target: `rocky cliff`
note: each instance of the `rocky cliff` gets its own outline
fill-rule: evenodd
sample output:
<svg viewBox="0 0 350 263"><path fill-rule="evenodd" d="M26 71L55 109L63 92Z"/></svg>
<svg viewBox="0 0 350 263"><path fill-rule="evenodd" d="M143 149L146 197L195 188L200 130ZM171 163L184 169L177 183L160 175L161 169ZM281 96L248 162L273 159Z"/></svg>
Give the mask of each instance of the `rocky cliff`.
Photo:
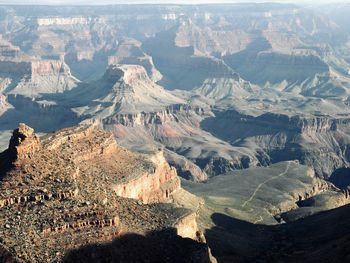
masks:
<svg viewBox="0 0 350 263"><path fill-rule="evenodd" d="M103 125L120 124L129 127L134 127L139 125L144 126L154 124L162 124L168 122L177 120L176 114L183 113L190 115L191 113L200 115L205 114L205 110L200 107L194 107L189 105L183 104L176 104L167 106L164 110L157 112L142 112L134 114L117 114L116 116L112 116L103 120Z"/></svg>
<svg viewBox="0 0 350 263"><path fill-rule="evenodd" d="M7 150L0 154L1 178L0 183L0 210L5 215L1 220L1 245L8 250L20 261L42 262L43 260L52 262L60 260L67 254L68 250L77 249L88 244L92 245L116 240L129 231L143 235L149 231L156 231L165 228L175 228L179 235L199 240L195 219L191 211L174 207L170 204L142 204L169 200L173 192L181 186L175 171L165 161L161 152L151 156L133 153L117 145L111 133L99 130L91 126L82 126L64 129L39 139L31 127L21 124L14 132ZM201 258L208 258L202 262L209 262L209 252L201 245L192 252L190 248L199 244L195 240L183 258L184 262L191 259L200 249L205 249L199 253ZM164 248L164 253L171 253L171 248ZM157 256L153 255L153 260L157 260Z"/></svg>
<svg viewBox="0 0 350 263"><path fill-rule="evenodd" d="M318 176L329 178L332 173L337 169L349 165L349 158L348 154L350 139L348 135L348 129L349 118L341 116L290 116L282 114L268 113L256 117L240 114L234 111L217 112L216 117L218 121L214 119L207 119L202 123L202 127L211 132L220 138L230 141L236 146L243 145L250 145L254 147L259 160L269 163L297 159L302 163L314 168ZM244 137L239 131L245 130Z"/></svg>
<svg viewBox="0 0 350 263"><path fill-rule="evenodd" d="M176 32L174 39L176 46L181 47L194 47L194 53L200 55L207 55L218 54L222 55L234 53L244 50L251 40L249 34L241 30L225 30L225 28L220 28L220 26L225 24L224 19L218 23L218 27L213 29L209 27L203 29L196 25L190 18L185 15L181 15L177 20L178 24L172 30ZM208 13L206 15L206 19L210 20L212 14Z"/></svg>
<svg viewBox="0 0 350 263"><path fill-rule="evenodd" d="M81 24L83 25L90 24L92 20L91 18L83 17L49 17L45 18L39 18L35 20L32 21L32 23L37 23L37 25L41 26L60 25L74 25Z"/></svg>
<svg viewBox="0 0 350 263"><path fill-rule="evenodd" d="M126 146L136 148L148 144L152 146L161 144L165 146L169 152L166 155L169 162L176 167L179 174L187 179L200 180L205 180L208 176L212 176L224 173L233 169L241 169L256 165L260 163L253 150L232 146L226 142L216 138L211 134L202 129L201 124L207 118L211 118L212 114L209 108L196 105L177 104L165 107L165 110L150 112L143 112L135 114L116 114L103 119L99 125L105 129L113 132L119 142ZM142 139L136 135L143 133Z"/></svg>
<svg viewBox="0 0 350 263"><path fill-rule="evenodd" d="M209 115L210 117L210 109L198 106L194 106L183 104L175 104L167 106L162 110L147 112L143 112L132 114L115 114L103 119L99 125L105 129L112 131L119 142L128 147L134 147L135 150L143 146L152 147L166 147L166 160L175 166L179 175L184 178L199 181L207 179L207 174L198 167L197 161L195 156L189 160L182 156L180 152L184 152L186 148L190 149L194 145L200 147L195 137L198 136L198 142L201 136L200 121ZM142 139L137 135L141 133L143 134ZM195 155L199 152L195 150ZM190 156L193 152L189 151Z"/></svg>
<svg viewBox="0 0 350 263"><path fill-rule="evenodd" d="M120 196L137 199L143 201L144 203L157 202L163 202L170 198L173 192L180 188L180 181L178 177L174 168L169 166L164 157L162 152L161 152L152 157L152 161L155 165L155 171L149 174L140 176L140 177L128 182L123 183L113 186L114 191Z"/></svg>
<svg viewBox="0 0 350 263"><path fill-rule="evenodd" d="M171 193L177 190L180 186L180 182L178 177L174 168L170 167L165 160L162 152L157 153L150 157L135 154L117 145L115 141L112 133L99 131L92 126L85 126L74 129L64 129L44 139L43 144L48 150L61 152L65 152L65 156L70 159L78 166L83 166L85 170L92 170L97 168L107 174L114 175L116 179L114 183L109 185L117 195L123 197L137 199L145 203L158 202L163 202L171 197ZM120 178L116 178L118 173Z"/></svg>
<svg viewBox="0 0 350 263"><path fill-rule="evenodd" d="M162 75L155 67L153 62L153 58L145 53L142 49L142 43L132 38L124 38L118 45L116 53L112 56L108 56L108 65L126 64L127 65L140 65L145 68L150 79L156 82L162 79Z"/></svg>
<svg viewBox="0 0 350 263"><path fill-rule="evenodd" d="M1 89L7 93L18 94L24 95L29 97L36 96L41 93L51 93L62 92L65 90L69 90L76 86L79 81L71 75L69 67L64 62L59 60L21 61L10 61L4 60L0 62L0 73L2 77L0 77L1 85Z"/></svg>
<svg viewBox="0 0 350 263"><path fill-rule="evenodd" d="M57 60L43 60L45 61L40 61L32 62L31 65L31 74L34 75L41 75L41 76L53 74L51 75L57 75L60 73L66 72L68 74L70 73L68 68L63 61Z"/></svg>
<svg viewBox="0 0 350 263"><path fill-rule="evenodd" d="M219 233L214 239L219 250L225 248L218 241L223 240L226 245L250 246L257 232L264 236L266 229L259 224L277 222L274 217L283 214L279 220L289 221L348 203L347 179L349 163L350 48L347 18L339 26L325 15L331 11L272 3L266 4L200 5L124 5L84 7L54 6L0 6L0 94L0 140L9 135L5 130L13 129L15 121L26 122L42 133L82 123L92 123L113 133L100 133L90 127L67 129L39 140L28 129L21 126L11 143L10 149L1 155L1 215L0 224L1 246L28 261L60 261L65 253L65 262L79 260L82 250L91 262L101 255L113 256L123 244L143 239L142 246L155 240L153 236L121 237L123 231L140 233L174 226L183 236L195 237L196 222L192 212L174 209L172 205L158 205L159 200L169 202L181 189L174 170L167 162L175 167L179 176L195 181L207 181L197 185L213 188L203 193L203 199L211 203L214 210L194 209L212 223L218 223ZM280 244L262 243L274 250L254 254L249 262L264 259L272 263L275 257L269 253L289 242L284 236ZM221 216L210 218L216 207L223 213L258 224L257 228ZM100 244L117 236L117 241L107 245L81 248L87 235L89 242ZM345 189L334 191L321 179L330 177ZM227 250L222 254L252 255L251 250ZM113 135L119 144L147 154L134 154L114 144ZM244 234L248 239L236 234L251 228L255 230ZM226 234L225 223L234 233L233 237ZM173 245L174 251L182 252L181 246ZM224 196L225 192L234 194L236 198ZM169 244L165 235L160 244ZM132 255L147 254L141 249ZM224 261L240 261L235 256ZM128 261L139 262L139 257ZM330 175L344 168L341 173ZM313 250L313 244L305 249ZM75 77L88 82L79 82ZM286 254L291 246L286 245Z"/></svg>
<svg viewBox="0 0 350 263"><path fill-rule="evenodd" d="M13 135L10 141L8 150L10 159L15 161L18 160L18 163L19 162L27 157L32 154L36 154L34 153L41 148L41 145L39 137L35 134L33 129L29 127L22 123L20 123L18 128L14 130ZM16 165L16 162L12 163Z"/></svg>
<svg viewBox="0 0 350 263"><path fill-rule="evenodd" d="M144 67L137 65L110 65L106 70L105 74L98 80L85 84L80 85L75 89L65 94L63 102L67 107L74 107L76 112L80 115L84 115L90 118L101 119L107 118L119 114L139 114L142 112L147 112L164 109L167 106L174 104L184 103L184 100L167 91L150 79ZM80 101L77 103L76 97L80 97Z"/></svg>
<svg viewBox="0 0 350 263"><path fill-rule="evenodd" d="M57 75L65 72L68 74L70 74L69 70L67 66L63 61L57 60L41 60L43 61L24 62L2 61L0 63L0 73L5 74L17 76L25 75L34 76Z"/></svg>

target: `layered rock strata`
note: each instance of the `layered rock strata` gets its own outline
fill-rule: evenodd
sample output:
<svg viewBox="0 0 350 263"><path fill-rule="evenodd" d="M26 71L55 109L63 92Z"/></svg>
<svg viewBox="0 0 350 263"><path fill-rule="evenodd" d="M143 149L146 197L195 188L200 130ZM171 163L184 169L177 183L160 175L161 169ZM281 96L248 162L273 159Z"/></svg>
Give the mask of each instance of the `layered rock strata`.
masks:
<svg viewBox="0 0 350 263"><path fill-rule="evenodd" d="M266 113L256 117L242 114L232 110L215 112L216 117L207 119L201 123L201 127L223 140L228 141L234 146L247 145L254 145L256 158L258 158L260 164L265 165L282 161L296 160L315 169L316 175L322 178L329 178L334 171L340 168L349 166L349 151L350 139L348 134L349 130L349 119L345 116L331 116L327 115L311 116L289 116L284 114ZM246 131L242 137L242 130Z"/></svg>
<svg viewBox="0 0 350 263"><path fill-rule="evenodd" d="M66 153L66 157L73 161L76 165L82 167L79 171L84 172L90 169L100 171L114 179L111 183L110 186L118 196L137 199L145 203L166 201L170 197L171 193L180 187L180 182L175 170L165 160L162 152L157 153L150 157L145 156L133 153L117 145L115 141L112 133L98 130L92 126L82 126L74 129L64 129L44 139L43 143L47 149Z"/></svg>
<svg viewBox="0 0 350 263"><path fill-rule="evenodd" d="M8 258L7 249L18 261L45 262L60 262L69 250L74 250L89 244L98 244L121 238L125 233L132 232L143 235L150 231L156 231L166 228L174 228L178 234L198 240L195 218L189 210L177 208L170 204L158 204L153 202L168 201L173 191L181 187L175 171L165 161L161 152L149 156L133 153L117 145L110 132L101 131L91 126L82 126L64 129L40 139L29 126L21 124L14 132L7 150L0 154L1 179L0 184L0 211L3 216L0 220L0 243L4 250L3 254ZM196 257L208 259L202 262L209 262L209 252L205 245L201 244L196 251L201 251ZM123 191L116 191L117 186L122 186ZM189 251L189 258L196 255ZM153 203L147 205L142 203Z"/></svg>
<svg viewBox="0 0 350 263"><path fill-rule="evenodd" d="M48 60L20 61L2 60L0 63L0 74L5 74L19 76L23 75L38 76L53 75L57 75L66 71L69 73L68 67L63 61L59 60Z"/></svg>

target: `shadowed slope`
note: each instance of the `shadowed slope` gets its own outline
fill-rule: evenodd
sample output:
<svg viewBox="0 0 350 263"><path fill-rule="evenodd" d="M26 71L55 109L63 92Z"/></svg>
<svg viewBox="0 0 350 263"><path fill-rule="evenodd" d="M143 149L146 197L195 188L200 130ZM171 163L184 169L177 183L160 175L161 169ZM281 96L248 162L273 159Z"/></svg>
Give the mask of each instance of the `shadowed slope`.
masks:
<svg viewBox="0 0 350 263"><path fill-rule="evenodd" d="M216 226L206 232L207 241L212 250L214 256L221 262L310 262L326 263L330 262L335 263L346 262L350 260L350 223L349 216L350 206L345 206L340 208L325 212L320 213L294 222L276 226L268 226L251 224L222 214L213 214L212 219Z"/></svg>

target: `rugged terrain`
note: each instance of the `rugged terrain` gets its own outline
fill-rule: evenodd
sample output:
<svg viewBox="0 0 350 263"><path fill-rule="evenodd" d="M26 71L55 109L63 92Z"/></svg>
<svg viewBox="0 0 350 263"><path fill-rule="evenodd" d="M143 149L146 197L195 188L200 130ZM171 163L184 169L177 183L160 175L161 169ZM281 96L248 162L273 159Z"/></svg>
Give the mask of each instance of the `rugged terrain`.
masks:
<svg viewBox="0 0 350 263"><path fill-rule="evenodd" d="M180 182L175 170L168 165L161 152L150 155L142 155L131 152L117 145L111 133L99 130L91 126L81 126L64 129L41 138L36 135L33 129L21 123L11 137L9 148L0 155L1 167L0 195L1 223L1 245L11 253L18 261L45 262L56 262L64 259L71 263L75 257L82 255L82 259L87 256L82 247L88 245L92 247L98 244L115 247L115 260L131 260L128 255L134 241L142 251L143 241L149 239L152 244L150 248L167 237L171 239L160 250L164 255L160 256L158 252L144 251L144 256L153 262L169 256L171 262L176 262L176 258L181 261L194 262L210 262L208 249L205 244L183 239L176 235L203 241L197 229L195 214L188 209L177 208L171 204L158 204L169 200L175 191L180 189ZM183 254L176 256L172 246L185 245L185 250ZM129 240L130 244L119 247L118 242L125 242L121 240ZM107 258L98 258L104 262Z"/></svg>
<svg viewBox="0 0 350 263"><path fill-rule="evenodd" d="M66 259L76 261L81 253L91 258L104 254L113 257L116 250L137 239L145 247L165 238L174 232L161 232L155 237L145 233L150 229L161 229L149 218L163 218L162 226L174 227L185 236L193 236L195 226L193 219L198 214L198 229L204 232L215 254L222 262L236 260L246 262L292 262L301 258L312 261L312 256L306 255L305 248L315 248L315 258L338 261L330 247L342 255L347 246L346 218L347 207L338 208L349 203L350 129L350 34L348 20L349 5L330 5L315 7L271 3L267 4L167 5L142 5L82 6L78 8L66 6L0 6L0 146L4 151L13 129L22 121L42 135L79 124L78 128L70 128L42 137L33 137L27 150L36 152L16 159L17 154L11 147L2 154L1 171L5 188L25 189L48 192L38 195L43 197L20 206L36 209L45 196L52 194L42 205L43 218L50 218L48 208L58 206L59 224L47 220L47 226L68 228L79 219L62 216L65 204L76 215L74 203L82 210L101 209L105 212L91 216L109 221L118 216L119 224L110 228L140 233L100 247L91 245L69 252ZM324 233L303 241L305 249L298 245L303 231L309 231L313 223L325 229ZM131 213L127 207L144 212L145 227L140 226L142 218L133 225L126 219ZM7 190L3 193L6 204L33 196ZM60 201L55 197L63 188L68 189L68 200ZM105 239L98 231L92 230L91 244ZM175 226L173 220L185 215L183 227ZM27 241L20 241L14 251L23 251ZM5 218L5 232L16 228ZM66 181L50 183L63 172ZM172 202L185 209L175 209L172 204L160 205L153 203ZM76 238L69 230L62 242ZM37 170L32 164L41 169L37 179L29 177ZM327 220L336 225L339 218L339 227L327 226ZM28 236L46 242L45 236ZM165 211L175 214L164 220ZM175 173L182 177L183 190ZM18 208L4 205L3 211ZM11 236L6 242L14 242L18 237ZM77 241L72 250L83 244ZM21 159L30 165L22 167ZM124 207L122 212L117 211L120 204ZM98 131L94 126L110 132ZM48 160L58 160L56 165ZM36 185L40 180L45 186ZM24 258L31 257L21 252Z"/></svg>
<svg viewBox="0 0 350 263"><path fill-rule="evenodd" d="M329 8L327 14L321 7L315 11L300 6L275 4L262 5L237 4L233 5L169 6L165 5L145 6L102 6L97 8L83 7L79 10L68 7L39 7L29 14L28 7L1 7L4 14L1 44L2 82L0 108L0 122L2 133L6 134L20 122L26 122L40 132L47 132L77 124L83 121L114 132L118 141L128 148L149 150L165 146L167 159L176 167L180 175L193 180L200 180L232 170L296 159L315 169L318 176L328 178L338 169L349 166L347 129L348 101L350 82L347 55L349 34L342 19L335 19L338 8ZM241 129L252 131L246 135ZM275 127L275 122L280 122L281 126ZM333 123L329 130L326 123Z"/></svg>

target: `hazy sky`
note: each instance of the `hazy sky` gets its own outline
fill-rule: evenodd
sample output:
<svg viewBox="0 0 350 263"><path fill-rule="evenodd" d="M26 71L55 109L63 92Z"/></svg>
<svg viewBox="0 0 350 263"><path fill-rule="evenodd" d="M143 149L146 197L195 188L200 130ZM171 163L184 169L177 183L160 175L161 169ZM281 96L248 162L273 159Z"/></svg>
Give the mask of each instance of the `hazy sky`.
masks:
<svg viewBox="0 0 350 263"><path fill-rule="evenodd" d="M158 4L163 3L170 3L189 4L212 3L227 3L250 2L275 2L288 3L309 4L332 3L350 3L350 0L191 0L189 1L183 0L125 0L66 0L8 0L0 0L0 4L35 4L56 5L63 4L70 5L85 4L89 5L94 4L94 5L113 4L127 4L150 3L154 3Z"/></svg>

